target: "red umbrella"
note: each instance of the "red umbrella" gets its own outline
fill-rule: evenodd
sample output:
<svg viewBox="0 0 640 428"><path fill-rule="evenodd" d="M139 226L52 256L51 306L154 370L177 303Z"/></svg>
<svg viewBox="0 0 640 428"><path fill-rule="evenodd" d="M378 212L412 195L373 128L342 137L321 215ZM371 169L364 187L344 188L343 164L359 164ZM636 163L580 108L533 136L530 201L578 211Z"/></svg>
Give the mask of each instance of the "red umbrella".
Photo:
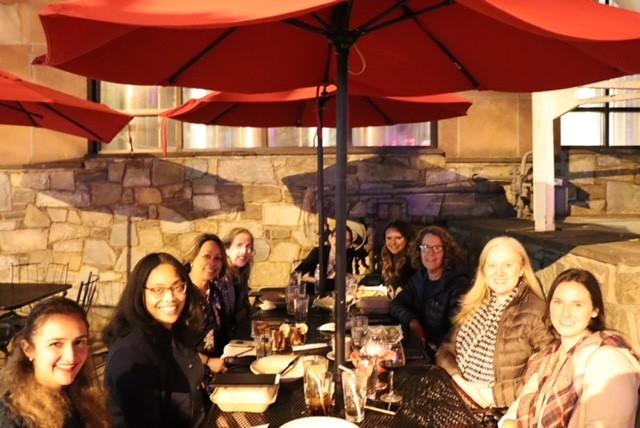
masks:
<svg viewBox="0 0 640 428"><path fill-rule="evenodd" d="M121 129L131 121L133 117L113 110L103 105L89 101L73 96L39 85L22 80L5 72L0 71L0 123L5 124L40 127L49 129L104 142L110 142Z"/></svg>
<svg viewBox="0 0 640 428"><path fill-rule="evenodd" d="M181 106L162 113L164 117L188 122L212 125L265 127L298 126L318 126L318 168L317 196L319 247L324 244L324 226L325 222L324 201L322 131L323 126L336 127L336 89L334 85L330 85L321 91L317 88L304 88L283 92L260 94L247 94L215 92L202 98L190 100ZM368 126L383 126L404 123L423 122L443 119L465 115L471 104L469 100L455 95L447 94L416 97L372 97L352 94L349 97L349 113L351 127ZM320 277L320 284L324 284L326 272L322 251L319 255Z"/></svg>
<svg viewBox="0 0 640 428"><path fill-rule="evenodd" d="M127 83L169 85L241 92L265 92L312 86L337 80L335 45L356 46L351 65L350 85L364 88L367 94L418 95L476 89L519 91L545 90L602 80L640 70L640 14L599 4L592 0L350 0L244 0L205 2L198 0L74 0L48 6L40 14L48 42L48 52L43 63L97 79ZM348 32L335 25L342 20Z"/></svg>
<svg viewBox="0 0 640 428"><path fill-rule="evenodd" d="M199 99L193 99L178 107L163 113L163 117L189 122L213 125L267 127L296 126L321 126L336 127L336 88L332 85L316 99L316 88L306 88L283 92L259 94L248 94L216 92ZM351 127L395 125L401 123L425 122L465 115L471 104L469 100L459 96L447 94L416 97L373 97L351 94L349 98L349 114ZM322 105L321 109L322 117L318 123L318 104Z"/></svg>
<svg viewBox="0 0 640 428"><path fill-rule="evenodd" d="M44 63L98 79L130 83L187 86L239 92L266 92L331 83L337 84L336 205L337 242L336 287L338 291L336 309L336 367L344 362L345 289L346 173L349 86L371 95L420 95L474 89L486 89L527 92L568 87L640 71L640 14L598 4L592 0L265 0L205 1L193 0L119 0L76 0L46 7L40 14L49 48Z"/></svg>

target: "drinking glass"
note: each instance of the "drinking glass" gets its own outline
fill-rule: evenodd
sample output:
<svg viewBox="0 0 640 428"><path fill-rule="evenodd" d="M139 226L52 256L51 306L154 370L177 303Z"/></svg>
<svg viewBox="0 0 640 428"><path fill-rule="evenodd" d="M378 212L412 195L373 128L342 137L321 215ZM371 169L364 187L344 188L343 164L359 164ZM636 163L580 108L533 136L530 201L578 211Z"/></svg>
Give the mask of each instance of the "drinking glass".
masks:
<svg viewBox="0 0 640 428"><path fill-rule="evenodd" d="M306 321L307 316L308 312L309 300L309 295L297 295L294 301L295 317L296 322L302 322Z"/></svg>
<svg viewBox="0 0 640 428"><path fill-rule="evenodd" d="M368 376L366 375L366 371L343 371L341 377L342 375L343 398L345 415L346 420L350 422L359 423L363 421L365 416L364 411L365 402L367 397L367 384Z"/></svg>
<svg viewBox="0 0 640 428"><path fill-rule="evenodd" d="M403 367L406 363L403 347L401 342L397 342L390 345L390 349L381 360L381 365L385 368L389 370L389 391L381 396L381 400L390 403L397 403L402 401L402 396L394 390L394 369L396 368Z"/></svg>
<svg viewBox="0 0 640 428"><path fill-rule="evenodd" d="M290 280L286 290L286 309L288 315L295 315L295 300L297 296L301 294L300 291L300 285L301 283L299 274L293 273L290 278Z"/></svg>
<svg viewBox="0 0 640 428"><path fill-rule="evenodd" d="M357 349L361 348L364 344L364 338L366 334L368 327L368 320L367 316L361 315L356 315L351 318L351 329L352 345Z"/></svg>
<svg viewBox="0 0 640 428"><path fill-rule="evenodd" d="M329 365L327 359L321 356L316 355L308 356L302 358L304 370L303 382L305 402L312 416L328 416L333 394L334 385L332 372L328 370Z"/></svg>
<svg viewBox="0 0 640 428"><path fill-rule="evenodd" d="M363 353L374 360L374 368L372 376L375 379L374 383L376 391L385 389L387 385L378 378L376 369L375 368L380 358L382 358L387 352L389 348L384 327L378 326L375 327L369 326L367 332L363 348ZM369 398L375 398L375 393L374 396Z"/></svg>

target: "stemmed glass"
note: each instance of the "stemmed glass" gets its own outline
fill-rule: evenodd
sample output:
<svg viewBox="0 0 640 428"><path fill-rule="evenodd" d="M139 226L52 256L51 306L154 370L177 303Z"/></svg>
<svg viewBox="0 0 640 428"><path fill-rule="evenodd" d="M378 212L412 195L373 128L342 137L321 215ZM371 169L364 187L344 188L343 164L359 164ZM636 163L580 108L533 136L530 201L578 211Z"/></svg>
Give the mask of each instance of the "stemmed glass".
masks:
<svg viewBox="0 0 640 428"><path fill-rule="evenodd" d="M405 366L406 361L402 343L399 341L394 343L389 343L390 347L389 350L381 360L381 365L385 368L389 370L389 391L381 396L381 400L390 403L402 402L402 395L398 394L394 389L394 371L393 369Z"/></svg>
<svg viewBox="0 0 640 428"><path fill-rule="evenodd" d="M378 361L381 358L389 351L389 345L384 327L373 327L369 326L364 342L363 353L373 359L373 367L374 367L372 376L376 376L375 385L375 389L383 389L384 384L377 377L377 373L375 368Z"/></svg>

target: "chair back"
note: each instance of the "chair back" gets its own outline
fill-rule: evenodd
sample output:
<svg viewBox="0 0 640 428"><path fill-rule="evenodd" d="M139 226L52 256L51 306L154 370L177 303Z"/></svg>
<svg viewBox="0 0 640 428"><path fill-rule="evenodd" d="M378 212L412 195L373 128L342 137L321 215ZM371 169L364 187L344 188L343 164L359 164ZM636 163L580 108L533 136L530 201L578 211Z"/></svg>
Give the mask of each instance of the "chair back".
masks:
<svg viewBox="0 0 640 428"><path fill-rule="evenodd" d="M85 311L87 313L88 313L92 305L96 295L99 276L92 272L90 272L87 280L81 282L76 301Z"/></svg>
<svg viewBox="0 0 640 428"><path fill-rule="evenodd" d="M68 275L68 271L69 263L49 263L46 268L44 279L45 282L53 284L63 284L67 283Z"/></svg>
<svg viewBox="0 0 640 428"><path fill-rule="evenodd" d="M40 263L11 263L11 282L15 284L18 283L35 283L42 282L44 276L43 268Z"/></svg>

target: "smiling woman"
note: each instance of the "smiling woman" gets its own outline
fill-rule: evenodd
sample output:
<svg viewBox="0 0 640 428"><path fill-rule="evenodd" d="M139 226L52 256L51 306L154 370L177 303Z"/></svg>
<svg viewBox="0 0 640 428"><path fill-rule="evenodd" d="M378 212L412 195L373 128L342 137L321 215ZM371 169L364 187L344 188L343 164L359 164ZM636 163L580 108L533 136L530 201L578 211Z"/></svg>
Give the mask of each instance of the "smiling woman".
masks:
<svg viewBox="0 0 640 428"><path fill-rule="evenodd" d="M79 305L72 301L61 297L55 297L37 304L27 318L24 328L16 338L14 348L0 376L0 427L15 428L28 426L73 428L80 427L108 427L105 405L100 387L91 380L92 369L88 360L88 324L85 313Z"/></svg>
<svg viewBox="0 0 640 428"><path fill-rule="evenodd" d="M179 261L169 254L161 253L152 253L141 259L135 267L118 304L114 317L105 330L103 336L109 348L106 366L105 379L109 395L109 407L114 427L196 427L203 421L208 406L201 386L205 371L194 349L193 340L202 321L202 316L198 302L196 289L190 283L187 275Z"/></svg>

